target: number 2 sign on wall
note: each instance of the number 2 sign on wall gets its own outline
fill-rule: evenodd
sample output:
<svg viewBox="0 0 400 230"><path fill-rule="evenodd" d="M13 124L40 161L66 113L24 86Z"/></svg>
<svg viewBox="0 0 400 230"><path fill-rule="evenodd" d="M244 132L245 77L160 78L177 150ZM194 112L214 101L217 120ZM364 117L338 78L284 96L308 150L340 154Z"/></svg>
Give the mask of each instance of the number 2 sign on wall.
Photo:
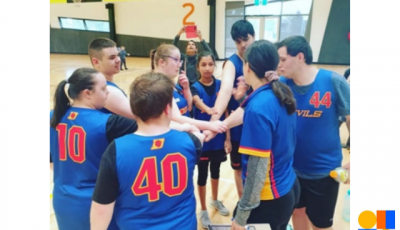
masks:
<svg viewBox="0 0 400 230"><path fill-rule="evenodd" d="M187 20L193 13L195 9L195 5L194 7L193 3L184 3L183 6L183 8L190 7L190 10L183 19L183 25L195 25L195 22L188 22Z"/></svg>

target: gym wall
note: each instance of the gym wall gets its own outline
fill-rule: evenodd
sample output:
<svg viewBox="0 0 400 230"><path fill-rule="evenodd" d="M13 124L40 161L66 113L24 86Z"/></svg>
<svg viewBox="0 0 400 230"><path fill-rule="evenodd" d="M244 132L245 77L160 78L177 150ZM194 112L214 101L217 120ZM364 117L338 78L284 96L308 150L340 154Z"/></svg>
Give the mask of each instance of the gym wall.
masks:
<svg viewBox="0 0 400 230"><path fill-rule="evenodd" d="M128 1L114 2L115 22L118 46L123 45L132 56L139 56L148 57L151 49L155 48L162 43L171 43L184 23L188 23L192 22L196 24L206 42L209 42L209 7L206 0L143 0L141 1ZM108 11L106 7L107 2L97 2L93 3L86 3L76 4L72 3L64 4L50 4L51 44L63 44L59 46L51 46L50 51L54 53L68 53L87 54L88 38L93 39L100 36L109 37L109 33L94 32L75 30L61 29L59 17L67 17L81 19L88 19L108 21ZM181 34L179 46L182 50L186 47L187 40L192 40L199 42L198 38L187 39L185 34ZM77 50L73 48L74 43L83 43L85 49ZM56 42L53 40L63 40L64 42ZM198 49L202 50L201 45ZM71 40L65 38L71 38Z"/></svg>
<svg viewBox="0 0 400 230"><path fill-rule="evenodd" d="M150 50L162 43L170 43L182 25L184 17L188 15L187 22L194 22L202 32L204 38L209 44L210 21L210 7L207 0L127 0L118 1L104 0L100 2L91 2L81 3L78 8L74 3L50 5L51 40L50 51L56 53L87 54L87 46L89 41L99 36L110 37L108 33L60 29L59 17L65 17L100 20L108 21L108 12L105 5L110 2L114 2L115 14L116 38L118 45L124 45L132 56L148 57ZM308 39L313 50L314 58L314 63L346 65L350 65L350 44L347 35L350 30L350 0L313 0L304 37ZM229 58L226 54L226 44L231 40L225 16L227 2L234 3L239 7L255 3L253 0L216 0L215 43L216 52L220 59ZM183 51L186 46L186 35L182 34L178 46ZM191 14L191 6L182 7L186 3L192 3L195 8ZM242 18L238 15L237 20L244 18L244 13ZM192 39L197 42L198 38Z"/></svg>

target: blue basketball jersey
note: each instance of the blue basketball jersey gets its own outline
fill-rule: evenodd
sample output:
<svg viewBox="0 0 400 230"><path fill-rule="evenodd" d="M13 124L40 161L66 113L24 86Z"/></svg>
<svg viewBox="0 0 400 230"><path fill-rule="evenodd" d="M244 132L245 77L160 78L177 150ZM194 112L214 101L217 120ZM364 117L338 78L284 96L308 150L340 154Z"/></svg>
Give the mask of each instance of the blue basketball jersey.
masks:
<svg viewBox="0 0 400 230"><path fill-rule="evenodd" d="M188 110L188 104L186 99L184 96L182 87L178 84L175 85L175 86L177 90L174 90L173 92L173 96L177 104L180 111L181 115L185 116L190 117L190 114Z"/></svg>
<svg viewBox="0 0 400 230"><path fill-rule="evenodd" d="M221 83L221 81L213 77L216 85L215 88L215 92L210 96L206 91L202 85L202 84L197 81L191 86L193 87L197 90L199 98L201 99L204 104L211 108L213 108L215 104L216 98L217 100L217 95L220 89ZM213 139L208 142L204 142L203 147L203 151L219 150L224 149L224 144L226 137L226 133L221 133L223 134L217 134ZM195 119L198 120L208 121L211 119L211 115L209 115L205 112L202 111L195 106L193 108L193 114ZM222 115L220 119L221 121L225 119L225 115Z"/></svg>
<svg viewBox="0 0 400 230"><path fill-rule="evenodd" d="M111 86L118 88L126 97L127 95L125 93L119 86L112 82L108 81L107 80L107 85L110 86ZM103 108L99 110L101 111L101 112L109 114L114 114L114 113L105 108Z"/></svg>
<svg viewBox="0 0 400 230"><path fill-rule="evenodd" d="M235 79L233 84L233 88L236 88L237 80L240 76L243 76L243 61L236 53L229 57L229 61L231 61L235 67ZM240 125L230 129L231 135L231 140L236 141L240 141L242 130L243 125ZM239 104L232 95L230 100L228 104L228 110L229 114L230 114L239 107Z"/></svg>
<svg viewBox="0 0 400 230"><path fill-rule="evenodd" d="M334 88L332 81L332 76L333 72L328 70L320 69L313 83L310 85L310 89L304 95L296 92L295 85L292 79L280 78L284 82L292 89L297 105L297 143L294 158L293 166L297 171L305 173L328 173L333 169L341 165L342 157L342 153L338 123L339 114L336 105L337 103Z"/></svg>
<svg viewBox="0 0 400 230"><path fill-rule="evenodd" d="M153 137L141 136L134 134L129 134L119 138L115 139L116 168L119 184L119 195L115 203L114 213L118 225L121 230L140 229L152 230L167 229L182 229L193 230L197 229L196 204L194 193L193 174L197 161L196 148L188 133L172 130L165 134Z"/></svg>
<svg viewBox="0 0 400 230"><path fill-rule="evenodd" d="M261 191L260 200L270 200L277 199L287 194L291 190L296 179L296 175L292 167L293 162L293 158L296 142L296 114L288 115L286 107L282 105L273 92L270 84L266 84L253 92L243 104L245 108L243 120L243 130L239 150L242 155L242 177L244 186L247 175L247 166L250 156L263 157L269 158L264 185Z"/></svg>
<svg viewBox="0 0 400 230"><path fill-rule="evenodd" d="M55 212L59 230L90 230L90 210L92 199L91 199L95 186L102 156L109 143L106 134L106 127L107 121L111 114L105 114L97 110L71 107L62 118L56 129L50 127L50 152L54 167L53 207ZM113 221L108 229L116 229ZM50 120L54 112L51 110Z"/></svg>

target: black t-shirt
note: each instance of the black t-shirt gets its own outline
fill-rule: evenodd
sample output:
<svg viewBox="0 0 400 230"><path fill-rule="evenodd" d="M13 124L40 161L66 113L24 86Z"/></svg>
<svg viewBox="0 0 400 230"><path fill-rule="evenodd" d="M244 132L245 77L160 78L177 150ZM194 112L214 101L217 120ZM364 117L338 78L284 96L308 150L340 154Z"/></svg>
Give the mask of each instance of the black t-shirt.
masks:
<svg viewBox="0 0 400 230"><path fill-rule="evenodd" d="M202 86L205 90L208 95L211 96L214 94L215 94L216 88L216 81L215 77L211 77L213 78L213 83L209 86L203 84L199 81L198 81ZM197 89L192 86L190 88L193 98L195 95L199 95L198 91L197 90Z"/></svg>
<svg viewBox="0 0 400 230"><path fill-rule="evenodd" d="M96 202L102 204L109 204L113 202L117 199L119 191L119 185L116 166L116 151L115 142L113 141L108 147L105 151L100 164L100 168L96 185L93 195L92 199ZM198 162L202 153L202 145L199 139L192 133L188 133L194 144L196 148L197 160Z"/></svg>
<svg viewBox="0 0 400 230"><path fill-rule="evenodd" d="M113 141L113 140L117 138L136 131L138 127L136 121L132 119L128 119L128 118L113 114L108 119L106 125L106 136L109 143ZM50 153L50 161L52 164L52 158Z"/></svg>
<svg viewBox="0 0 400 230"><path fill-rule="evenodd" d="M117 138L136 131L138 127L136 121L122 116L116 115L111 115L107 121L106 126L106 135L109 142L110 143L115 139Z"/></svg>

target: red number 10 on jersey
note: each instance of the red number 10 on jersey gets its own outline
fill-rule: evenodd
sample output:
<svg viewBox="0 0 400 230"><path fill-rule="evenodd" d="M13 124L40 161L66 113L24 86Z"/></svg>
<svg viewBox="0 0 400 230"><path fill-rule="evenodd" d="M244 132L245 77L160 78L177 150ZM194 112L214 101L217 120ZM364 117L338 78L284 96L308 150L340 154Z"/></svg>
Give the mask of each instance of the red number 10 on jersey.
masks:
<svg viewBox="0 0 400 230"><path fill-rule="evenodd" d="M85 149L86 133L81 126L73 126L67 130L67 124L61 123L56 128L58 133L59 153L60 161L67 161L67 150L70 158L75 162L78 163L83 163L85 160Z"/></svg>

